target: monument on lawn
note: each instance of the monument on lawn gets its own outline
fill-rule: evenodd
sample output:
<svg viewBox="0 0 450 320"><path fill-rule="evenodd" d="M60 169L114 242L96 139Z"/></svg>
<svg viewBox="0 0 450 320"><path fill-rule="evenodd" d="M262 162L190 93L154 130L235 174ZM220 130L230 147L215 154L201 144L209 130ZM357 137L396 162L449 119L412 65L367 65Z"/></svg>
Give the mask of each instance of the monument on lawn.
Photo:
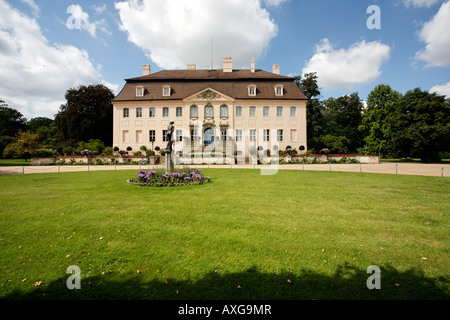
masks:
<svg viewBox="0 0 450 320"><path fill-rule="evenodd" d="M166 135L166 139L168 142L165 151L165 170L168 172L172 172L174 169L174 163L172 155L173 151L173 139L172 139L175 128L174 126L174 122L170 122L169 126L168 126Z"/></svg>

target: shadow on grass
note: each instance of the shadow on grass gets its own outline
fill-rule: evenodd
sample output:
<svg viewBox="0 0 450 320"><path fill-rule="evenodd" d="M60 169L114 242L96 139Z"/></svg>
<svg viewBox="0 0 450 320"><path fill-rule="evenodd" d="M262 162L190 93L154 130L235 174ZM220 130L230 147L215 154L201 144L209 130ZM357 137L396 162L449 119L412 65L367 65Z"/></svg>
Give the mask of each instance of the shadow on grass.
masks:
<svg viewBox="0 0 450 320"><path fill-rule="evenodd" d="M291 272L285 272L278 274L272 274L253 268L237 273L230 273L210 272L198 281L181 281L174 279L145 281L144 274L128 274L117 280L118 276L112 273L88 278L81 278L81 290L69 290L66 285L67 278L61 278L51 283L43 284L31 292L17 292L1 297L7 300L33 299L44 300L197 300L308 300L312 299L323 300L370 300L374 299L391 300L446 300L450 298L450 282L448 278L431 279L424 276L423 273L411 270L400 272L393 268L381 268L381 289L368 290L366 282L370 275L364 270L349 267L340 265L332 276L304 270L300 274Z"/></svg>

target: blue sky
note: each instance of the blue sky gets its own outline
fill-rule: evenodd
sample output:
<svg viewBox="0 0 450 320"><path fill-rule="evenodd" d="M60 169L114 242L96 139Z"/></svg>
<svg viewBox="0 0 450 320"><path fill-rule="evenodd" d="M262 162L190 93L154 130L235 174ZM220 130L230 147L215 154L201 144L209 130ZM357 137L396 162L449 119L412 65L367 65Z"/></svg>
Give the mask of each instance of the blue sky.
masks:
<svg viewBox="0 0 450 320"><path fill-rule="evenodd" d="M211 38L213 38L213 59L215 68L221 68L222 57L232 57L234 68L250 68L250 57L256 57L256 68L271 71L273 64L279 64L281 74L293 76L313 71L318 73L322 99L358 92L363 101L377 84L384 83L403 93L417 87L450 96L450 0L318 0L314 1L298 0L129 0L108 1L63 0L0 0L0 97L29 118L43 116L53 118L62 103L67 89L83 84L104 83L117 93L125 83L124 79L142 75L142 64L151 64L152 73L165 69L186 68L188 63L196 63L198 68L209 68L211 64ZM367 22L374 12L366 13L370 5L379 6L381 29L368 29Z"/></svg>

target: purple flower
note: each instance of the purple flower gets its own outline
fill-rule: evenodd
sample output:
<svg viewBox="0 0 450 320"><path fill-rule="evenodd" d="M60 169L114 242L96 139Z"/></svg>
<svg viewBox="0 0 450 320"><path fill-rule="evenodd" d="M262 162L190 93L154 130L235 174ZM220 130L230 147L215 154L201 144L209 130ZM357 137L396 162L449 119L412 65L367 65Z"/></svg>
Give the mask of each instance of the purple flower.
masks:
<svg viewBox="0 0 450 320"><path fill-rule="evenodd" d="M189 177L184 177L184 181L189 181L192 179Z"/></svg>

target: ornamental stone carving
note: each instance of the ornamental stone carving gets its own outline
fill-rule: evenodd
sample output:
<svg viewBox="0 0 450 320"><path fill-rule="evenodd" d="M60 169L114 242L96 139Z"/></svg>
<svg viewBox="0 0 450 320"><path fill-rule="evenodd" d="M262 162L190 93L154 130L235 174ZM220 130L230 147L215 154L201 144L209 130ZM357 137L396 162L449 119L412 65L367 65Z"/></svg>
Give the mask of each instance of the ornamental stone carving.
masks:
<svg viewBox="0 0 450 320"><path fill-rule="evenodd" d="M198 98L201 98L205 100L211 100L220 98L220 95L210 90L207 90L202 93L198 95Z"/></svg>

